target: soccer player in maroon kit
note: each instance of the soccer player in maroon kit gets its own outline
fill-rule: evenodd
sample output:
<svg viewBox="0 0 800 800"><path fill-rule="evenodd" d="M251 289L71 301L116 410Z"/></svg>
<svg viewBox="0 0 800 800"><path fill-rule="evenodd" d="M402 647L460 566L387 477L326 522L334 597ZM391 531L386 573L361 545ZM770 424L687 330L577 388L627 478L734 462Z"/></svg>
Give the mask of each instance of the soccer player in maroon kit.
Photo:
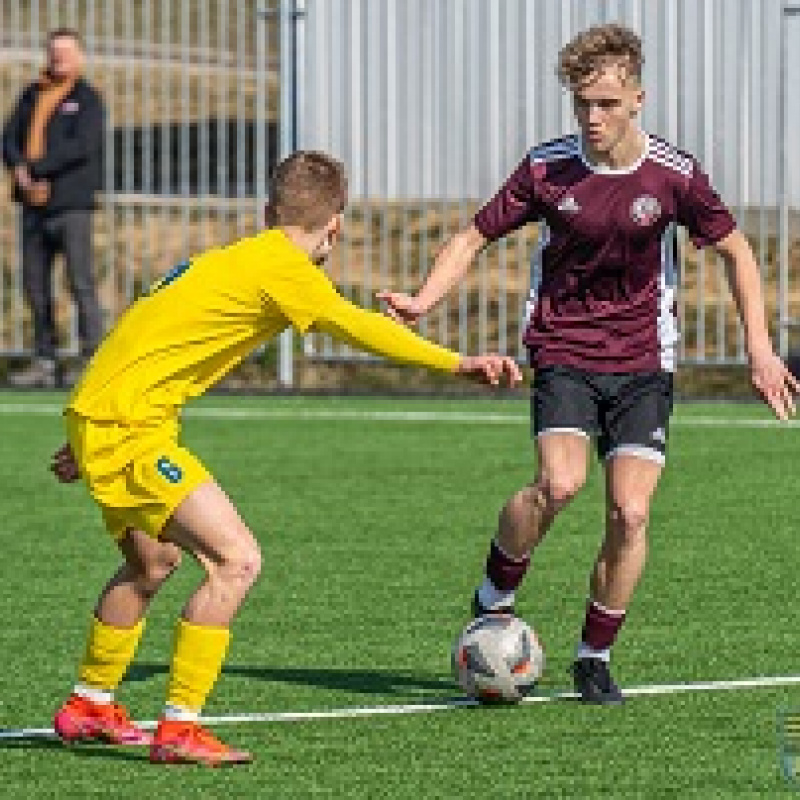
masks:
<svg viewBox="0 0 800 800"><path fill-rule="evenodd" d="M514 595L530 564L531 554L554 520L586 482L590 438L604 464L606 488L606 532L589 581L589 600L572 670L577 693L587 702L620 703L624 698L609 672L609 654L644 566L649 507L665 462L678 335L675 302L677 276L672 244L676 224L685 227L697 247L713 245L725 261L744 332L753 385L781 420L794 413L793 395L800 386L772 349L767 329L758 269L749 245L694 158L639 128L638 117L644 94L641 86L642 44L634 32L615 24L586 29L560 51L558 69L560 80L571 91L579 132L533 148L469 226L446 242L417 297L395 293L382 294L390 314L410 324L429 311L463 275L482 247L531 221L540 223L539 245L533 261L529 319L524 339L534 371L532 405L538 469L534 482L513 494L500 513L498 534L489 547L485 578L473 599L475 615L513 611Z"/></svg>

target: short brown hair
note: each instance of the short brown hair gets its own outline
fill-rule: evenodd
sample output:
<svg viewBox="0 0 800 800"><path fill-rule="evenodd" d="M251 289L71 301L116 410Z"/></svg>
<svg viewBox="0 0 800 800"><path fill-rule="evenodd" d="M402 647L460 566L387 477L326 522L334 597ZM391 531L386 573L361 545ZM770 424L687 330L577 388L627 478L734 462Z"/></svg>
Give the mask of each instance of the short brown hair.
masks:
<svg viewBox="0 0 800 800"><path fill-rule="evenodd" d="M625 71L627 79L632 77L640 84L643 60L641 40L638 35L630 29L617 24L607 24L592 27L578 34L560 51L558 63L558 75L562 84L571 88L580 86L605 67L612 64L621 66Z"/></svg>
<svg viewBox="0 0 800 800"><path fill-rule="evenodd" d="M302 227L306 232L322 227L335 215L343 211L347 201L347 180L343 164L325 153L314 151L297 151L279 163L272 174L269 187L270 199L267 209L267 222L271 225L286 225Z"/></svg>
<svg viewBox="0 0 800 800"><path fill-rule="evenodd" d="M48 33L46 41L48 47L54 39L61 38L70 38L74 40L82 50L84 47L82 37L80 33L77 29L70 27L59 27L52 30Z"/></svg>

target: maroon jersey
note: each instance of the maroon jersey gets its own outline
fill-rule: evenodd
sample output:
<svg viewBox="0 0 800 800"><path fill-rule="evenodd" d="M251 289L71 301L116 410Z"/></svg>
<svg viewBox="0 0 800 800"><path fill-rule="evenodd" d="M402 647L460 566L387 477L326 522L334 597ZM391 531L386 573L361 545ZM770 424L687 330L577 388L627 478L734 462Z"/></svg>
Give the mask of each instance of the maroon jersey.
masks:
<svg viewBox="0 0 800 800"><path fill-rule="evenodd" d="M678 334L675 297L677 277L674 242L675 224L684 225L697 247L716 243L734 230L736 223L694 158L658 138L647 134L644 156L631 167L619 170L592 166L583 155L580 137L574 135L548 142L531 150L497 193L475 216L475 225L487 240L495 240L529 222L541 222L539 242L532 263L528 322L524 338L534 367L560 365L598 372L621 372L674 370Z"/></svg>

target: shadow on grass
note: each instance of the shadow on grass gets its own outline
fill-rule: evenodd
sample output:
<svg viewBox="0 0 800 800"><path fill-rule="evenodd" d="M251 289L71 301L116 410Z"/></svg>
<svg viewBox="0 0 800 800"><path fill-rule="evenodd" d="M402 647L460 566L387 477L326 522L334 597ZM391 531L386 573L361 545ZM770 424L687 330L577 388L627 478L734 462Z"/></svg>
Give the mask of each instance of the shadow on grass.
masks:
<svg viewBox="0 0 800 800"><path fill-rule="evenodd" d="M51 736L44 736L40 734L30 734L32 735L6 740L0 740L0 750L39 750L60 751L66 755L80 757L94 757L130 761L149 762L148 748L144 747L135 749L129 748L113 747L101 744L78 744L67 746L57 739Z"/></svg>
<svg viewBox="0 0 800 800"><path fill-rule="evenodd" d="M363 694L408 696L420 692L452 693L454 687L453 681L447 678L429 677L414 674L364 669L302 668L282 668L230 665L223 667L223 674L252 679L319 687ZM157 675L168 673L168 665L149 663L134 663L124 679L129 682L145 681Z"/></svg>
<svg viewBox="0 0 800 800"><path fill-rule="evenodd" d="M33 734L29 736L20 736L17 738L0 740L0 749L6 750L23 749L36 749L45 750L64 749L64 745L60 741L53 737L47 737L37 734ZM11 729L0 729L0 733L8 732Z"/></svg>
<svg viewBox="0 0 800 800"><path fill-rule="evenodd" d="M129 761L149 764L149 747L134 747L123 748L100 744L94 745L85 745L69 746L69 752L77 757L86 757L111 759L117 761Z"/></svg>

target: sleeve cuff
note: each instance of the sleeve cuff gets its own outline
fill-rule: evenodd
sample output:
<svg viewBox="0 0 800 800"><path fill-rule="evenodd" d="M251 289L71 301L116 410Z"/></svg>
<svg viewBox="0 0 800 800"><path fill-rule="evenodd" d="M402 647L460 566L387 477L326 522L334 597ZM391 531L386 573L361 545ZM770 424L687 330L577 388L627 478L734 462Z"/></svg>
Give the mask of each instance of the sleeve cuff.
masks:
<svg viewBox="0 0 800 800"><path fill-rule="evenodd" d="M731 234L737 227L736 221L732 219L722 228L711 235L708 234L695 237L691 237L694 245L699 249L709 246L713 246Z"/></svg>
<svg viewBox="0 0 800 800"><path fill-rule="evenodd" d="M487 241L492 242L497 238L493 231L492 231L489 223L484 218L480 209L475 215L473 219L473 223L477 229Z"/></svg>

